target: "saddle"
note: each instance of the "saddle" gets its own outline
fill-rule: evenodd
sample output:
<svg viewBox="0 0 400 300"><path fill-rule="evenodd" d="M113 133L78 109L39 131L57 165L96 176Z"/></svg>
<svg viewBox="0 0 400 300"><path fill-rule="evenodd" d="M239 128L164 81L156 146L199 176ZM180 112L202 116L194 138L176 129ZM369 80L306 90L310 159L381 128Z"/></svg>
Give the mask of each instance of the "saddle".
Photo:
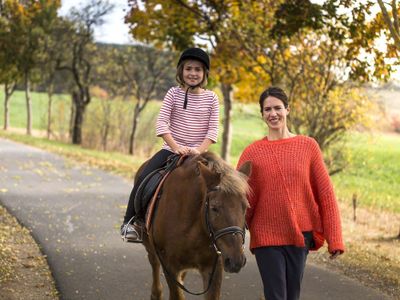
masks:
<svg viewBox="0 0 400 300"><path fill-rule="evenodd" d="M179 162L182 157L177 154L173 154L168 157L166 164L162 167L155 170L146 176L139 186L136 194L134 200L134 206L137 217L142 220L146 221L146 227L149 228L148 225L149 221L143 220L145 219L149 220L151 218L152 212L154 205L149 205L150 201L154 202L161 197L162 189L162 185L165 180L171 171L177 167Z"/></svg>

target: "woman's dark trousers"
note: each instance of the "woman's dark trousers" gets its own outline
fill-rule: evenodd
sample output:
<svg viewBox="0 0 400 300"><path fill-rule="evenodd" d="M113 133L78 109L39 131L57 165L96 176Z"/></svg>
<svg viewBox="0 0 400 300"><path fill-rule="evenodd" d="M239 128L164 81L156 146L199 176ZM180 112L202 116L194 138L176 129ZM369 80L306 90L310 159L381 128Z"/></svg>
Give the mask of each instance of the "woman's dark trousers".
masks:
<svg viewBox="0 0 400 300"><path fill-rule="evenodd" d="M263 283L264 289L264 295L266 300L298 300L300 297L301 284L308 253L308 247L284 246L271 246L267 247L254 248L254 252Z"/></svg>

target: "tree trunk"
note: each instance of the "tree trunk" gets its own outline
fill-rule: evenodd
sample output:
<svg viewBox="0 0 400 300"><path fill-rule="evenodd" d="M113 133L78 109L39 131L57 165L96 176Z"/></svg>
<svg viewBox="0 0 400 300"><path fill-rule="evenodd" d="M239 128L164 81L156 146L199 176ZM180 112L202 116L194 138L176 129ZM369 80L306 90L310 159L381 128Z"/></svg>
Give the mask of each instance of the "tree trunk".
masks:
<svg viewBox="0 0 400 300"><path fill-rule="evenodd" d="M6 92L5 91L4 108L4 125L3 129L6 130L8 130L9 124L9 98ZM7 89L5 86L5 90Z"/></svg>
<svg viewBox="0 0 400 300"><path fill-rule="evenodd" d="M102 145L103 151L107 151L108 141L108 137L110 129L110 123L107 119L106 122L106 124L104 126L104 130L102 138Z"/></svg>
<svg viewBox="0 0 400 300"><path fill-rule="evenodd" d="M16 84L10 84L6 83L4 86L4 92L5 96L4 103L4 130L8 130L10 124L9 123L9 101L11 97L11 96L15 90Z"/></svg>
<svg viewBox="0 0 400 300"><path fill-rule="evenodd" d="M232 104L232 100L231 96L232 92L232 85L230 84L226 84L222 83L221 86L221 90L223 95L224 103L224 109L223 132L222 145L221 152L221 156L224 160L229 161L230 156L231 144L232 137L231 134L231 126Z"/></svg>
<svg viewBox="0 0 400 300"><path fill-rule="evenodd" d="M32 114L31 103L30 88L29 73L26 73L25 76L25 92L26 98L27 116L27 135L32 135Z"/></svg>
<svg viewBox="0 0 400 300"><path fill-rule="evenodd" d="M51 136L52 114L52 102L53 88L53 84L51 83L48 88L48 116L47 133L47 137L49 140Z"/></svg>
<svg viewBox="0 0 400 300"><path fill-rule="evenodd" d="M73 126L75 118L75 104L73 100L72 99L71 104L70 116L69 125L69 139L70 137L72 141L73 131L74 126ZM74 97L72 94L72 98Z"/></svg>
<svg viewBox="0 0 400 300"><path fill-rule="evenodd" d="M111 124L110 118L111 120L111 105L109 101L102 101L102 103L104 114L104 121L102 127L101 137L102 139L101 144L102 142L102 147L103 151L107 151L108 143L108 137L110 130L111 126L110 122Z"/></svg>
<svg viewBox="0 0 400 300"><path fill-rule="evenodd" d="M129 150L129 154L134 155L135 149L135 138L138 124L140 115L140 102L139 99L135 107L134 112L133 118L132 129L130 137Z"/></svg>
<svg viewBox="0 0 400 300"><path fill-rule="evenodd" d="M83 100L79 97L83 97L81 95L77 93L73 93L73 100L75 108L75 115L73 127L72 132L72 143L75 144L80 145L82 142L82 127L84 118L84 114L86 106Z"/></svg>

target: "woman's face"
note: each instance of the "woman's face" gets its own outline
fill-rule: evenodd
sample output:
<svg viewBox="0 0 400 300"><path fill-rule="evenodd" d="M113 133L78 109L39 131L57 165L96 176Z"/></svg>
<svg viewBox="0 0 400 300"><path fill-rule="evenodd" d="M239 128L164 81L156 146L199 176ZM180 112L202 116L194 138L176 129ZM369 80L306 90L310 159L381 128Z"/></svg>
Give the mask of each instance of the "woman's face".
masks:
<svg viewBox="0 0 400 300"><path fill-rule="evenodd" d="M200 84L203 80L205 74L204 73L203 64L200 62L196 60L188 60L184 63L183 72L183 79L186 85L191 86L196 86Z"/></svg>
<svg viewBox="0 0 400 300"><path fill-rule="evenodd" d="M279 99L272 96L268 96L264 101L263 106L263 110L262 115L263 119L270 129L277 130L281 129L285 129L287 125L287 116L289 113L289 108L285 108L284 103Z"/></svg>

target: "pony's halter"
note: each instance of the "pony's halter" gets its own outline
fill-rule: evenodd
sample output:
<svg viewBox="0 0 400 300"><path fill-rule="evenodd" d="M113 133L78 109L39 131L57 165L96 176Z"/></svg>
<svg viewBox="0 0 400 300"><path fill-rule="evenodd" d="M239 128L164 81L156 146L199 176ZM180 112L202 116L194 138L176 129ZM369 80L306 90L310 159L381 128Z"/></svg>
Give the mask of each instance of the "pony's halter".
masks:
<svg viewBox="0 0 400 300"><path fill-rule="evenodd" d="M218 191L221 187L217 186L213 188L209 190L208 190L205 205L205 219L207 227L211 241L211 245L213 246L215 250L218 255L221 255L221 251L218 247L216 243L218 239L226 235L230 234L234 235L239 234L242 236L242 243L244 246L245 240L245 228L242 228L238 226L229 226L216 231L216 233L213 229L209 219L209 204L210 198L208 195L208 193L215 191Z"/></svg>

